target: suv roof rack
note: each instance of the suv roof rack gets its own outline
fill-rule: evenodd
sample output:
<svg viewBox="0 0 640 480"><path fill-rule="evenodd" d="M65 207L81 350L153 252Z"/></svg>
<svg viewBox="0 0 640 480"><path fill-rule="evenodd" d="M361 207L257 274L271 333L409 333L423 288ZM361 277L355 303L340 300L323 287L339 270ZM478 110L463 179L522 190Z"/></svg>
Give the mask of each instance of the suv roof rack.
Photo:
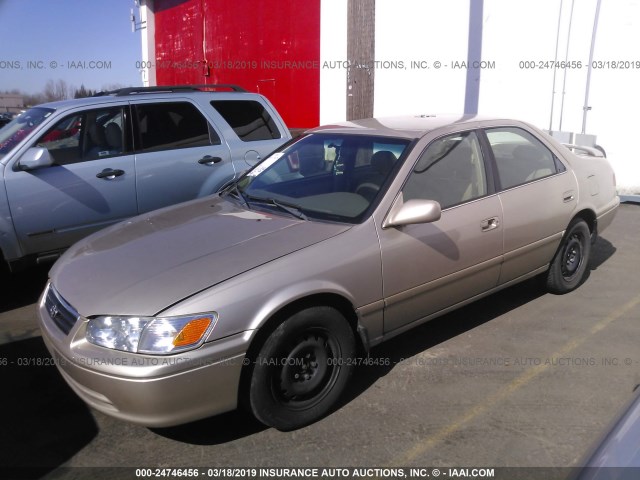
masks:
<svg viewBox="0 0 640 480"><path fill-rule="evenodd" d="M136 94L153 93L166 93L192 91L205 91L209 89L228 89L234 92L246 92L246 90L239 86L231 84L204 84L200 85L185 85L163 86L141 87L130 87L107 91L102 91L95 94L94 96L103 96L107 95L124 96Z"/></svg>

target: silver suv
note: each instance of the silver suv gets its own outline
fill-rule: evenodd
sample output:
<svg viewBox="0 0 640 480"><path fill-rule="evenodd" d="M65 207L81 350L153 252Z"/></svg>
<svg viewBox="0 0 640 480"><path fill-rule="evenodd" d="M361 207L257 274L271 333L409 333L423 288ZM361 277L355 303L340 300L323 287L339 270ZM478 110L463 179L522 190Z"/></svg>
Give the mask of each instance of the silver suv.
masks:
<svg viewBox="0 0 640 480"><path fill-rule="evenodd" d="M198 86L127 88L88 98L44 104L30 109L0 130L0 252L13 270L26 263L53 258L81 238L112 223L165 206L212 194L292 137L282 119L267 99L232 85Z"/></svg>

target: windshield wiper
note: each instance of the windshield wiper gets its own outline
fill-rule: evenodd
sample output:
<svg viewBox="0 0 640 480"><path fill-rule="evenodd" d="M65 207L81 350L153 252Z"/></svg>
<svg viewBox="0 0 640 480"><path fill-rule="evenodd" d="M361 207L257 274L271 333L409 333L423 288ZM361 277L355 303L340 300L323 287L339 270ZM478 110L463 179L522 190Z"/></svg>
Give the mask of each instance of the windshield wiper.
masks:
<svg viewBox="0 0 640 480"><path fill-rule="evenodd" d="M243 192L238 188L238 181L234 181L222 192L228 195L235 194L234 196L240 200L245 207L249 210L251 209L247 200L247 198Z"/></svg>
<svg viewBox="0 0 640 480"><path fill-rule="evenodd" d="M306 221L308 218L300 209L297 205L279 201L273 198L267 198L261 197L245 194L245 198L251 201L255 201L264 203L270 205L274 206L279 209L288 213L295 217Z"/></svg>

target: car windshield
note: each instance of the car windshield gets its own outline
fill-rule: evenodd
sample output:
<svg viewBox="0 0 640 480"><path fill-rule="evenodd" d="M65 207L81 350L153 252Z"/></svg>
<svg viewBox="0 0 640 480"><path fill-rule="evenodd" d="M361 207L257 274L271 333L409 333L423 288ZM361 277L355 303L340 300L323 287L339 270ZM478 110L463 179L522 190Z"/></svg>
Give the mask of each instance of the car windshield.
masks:
<svg viewBox="0 0 640 480"><path fill-rule="evenodd" d="M0 129L0 159L5 155L23 139L38 125L53 113L53 109L38 107L34 107L16 117L9 123Z"/></svg>
<svg viewBox="0 0 640 480"><path fill-rule="evenodd" d="M228 194L236 196L250 208L254 207L275 209L303 219L307 218L354 223L362 221L388 184L410 142L408 139L376 136L320 133L307 135L296 140L265 159L238 181L237 188L227 189Z"/></svg>

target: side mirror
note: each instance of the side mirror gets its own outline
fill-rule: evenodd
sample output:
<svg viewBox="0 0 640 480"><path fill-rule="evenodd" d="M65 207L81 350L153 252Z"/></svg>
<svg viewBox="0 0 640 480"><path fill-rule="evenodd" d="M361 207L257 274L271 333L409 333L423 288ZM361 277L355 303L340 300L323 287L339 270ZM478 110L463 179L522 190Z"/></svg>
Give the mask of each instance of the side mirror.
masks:
<svg viewBox="0 0 640 480"><path fill-rule="evenodd" d="M384 228L396 227L413 224L429 223L437 221L441 218L441 207L438 201L417 199L405 201L404 203L402 193L396 200L382 226Z"/></svg>
<svg viewBox="0 0 640 480"><path fill-rule="evenodd" d="M24 171L28 171L50 166L53 165L53 160L50 155L49 151L45 148L37 147L32 147L26 151L24 155L20 159L18 163L20 170Z"/></svg>

